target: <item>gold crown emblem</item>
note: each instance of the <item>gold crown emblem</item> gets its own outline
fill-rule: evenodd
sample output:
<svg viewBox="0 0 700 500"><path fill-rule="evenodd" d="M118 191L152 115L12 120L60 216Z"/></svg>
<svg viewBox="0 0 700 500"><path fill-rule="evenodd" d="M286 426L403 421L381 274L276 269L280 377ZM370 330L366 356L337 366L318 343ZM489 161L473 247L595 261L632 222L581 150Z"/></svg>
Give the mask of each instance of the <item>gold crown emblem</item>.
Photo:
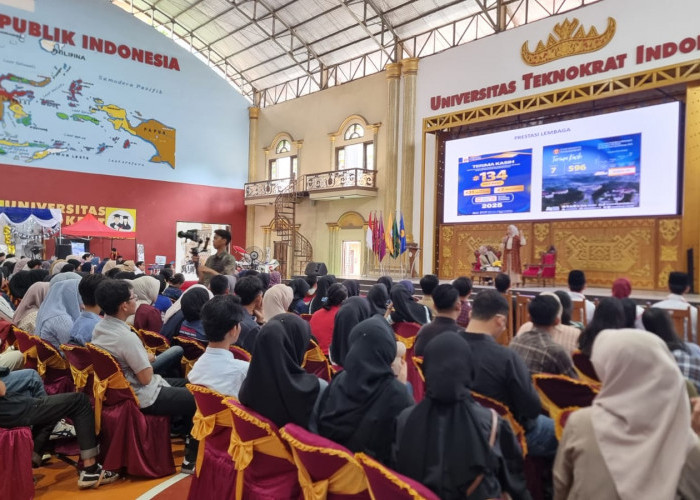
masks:
<svg viewBox="0 0 700 500"><path fill-rule="evenodd" d="M599 34L595 27L591 27L587 33L576 18L569 22L568 18L561 23L556 24L553 31L557 38L550 34L545 45L542 41L538 42L536 49L532 52L529 51L527 40L521 48L521 56L524 62L531 66L538 66L564 57L597 51L607 45L612 39L616 30L616 21L609 16L607 27L603 33Z"/></svg>

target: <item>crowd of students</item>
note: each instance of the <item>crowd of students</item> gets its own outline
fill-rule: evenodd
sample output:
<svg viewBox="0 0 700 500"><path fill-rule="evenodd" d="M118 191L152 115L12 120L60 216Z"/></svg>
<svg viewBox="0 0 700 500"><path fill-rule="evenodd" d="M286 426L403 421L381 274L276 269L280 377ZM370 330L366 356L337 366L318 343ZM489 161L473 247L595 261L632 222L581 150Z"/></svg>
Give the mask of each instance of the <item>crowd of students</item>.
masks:
<svg viewBox="0 0 700 500"><path fill-rule="evenodd" d="M136 394L143 414L170 415L176 432L187 436L182 472L193 472L198 444L189 434L196 407L192 394L183 386L189 381L231 396L280 427L293 422L357 452L363 452L421 482L443 499L531 498L526 486L522 448L509 422L474 401L473 392L505 404L523 430L528 454L549 464L553 498L700 498L700 443L693 429L700 430L700 404L690 402L700 385L700 347L680 340L666 309L693 307L684 300L688 276L671 272L669 299L639 312L629 298L630 282L616 281L612 297L604 298L593 308L586 326L571 321L572 300L584 299L585 277L581 271L571 272L568 291L539 294L529 302L530 322L523 324L508 346L498 343L507 329L512 308L503 292L508 276L495 278L496 289L486 288L473 295L471 281L464 276L442 285L434 274L420 279L422 294L416 298L412 281L382 277L362 297L356 280L337 281L334 276L296 278L284 285L278 275L244 271L235 276L214 275L207 285L194 285L182 291L182 277L166 272L158 276L139 274L119 262L82 256L89 269L80 263L41 263L36 271L2 266L11 278L5 281L7 320L54 345L93 343L115 357ZM33 425L37 466L58 419L72 418L84 465L79 480L80 487L92 487L117 480L117 471L103 471L98 463L92 411L86 396L76 393L47 396L36 371L21 369L22 355L10 348L0 354L0 362L12 371L0 381L0 427ZM571 415L559 442L553 420L544 414L531 377L536 372L578 377L570 356L577 350L588 356L601 381L600 392L592 406ZM131 328L156 331L168 339L186 337L207 346L185 380L179 371L183 349L177 345L156 356L150 355ZM425 398L416 405L407 375L406 347L393 333L403 323L420 325L411 354L424 357ZM301 367L313 339L337 371L329 384ZM250 363L233 357L231 344L251 353ZM696 321L687 336L696 339Z"/></svg>

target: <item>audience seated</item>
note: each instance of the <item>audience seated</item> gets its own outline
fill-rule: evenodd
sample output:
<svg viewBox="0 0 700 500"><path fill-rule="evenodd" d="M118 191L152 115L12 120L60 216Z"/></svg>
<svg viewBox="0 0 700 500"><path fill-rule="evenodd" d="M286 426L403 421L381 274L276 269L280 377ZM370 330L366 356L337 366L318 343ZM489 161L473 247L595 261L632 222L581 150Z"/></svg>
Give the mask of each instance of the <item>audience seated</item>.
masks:
<svg viewBox="0 0 700 500"><path fill-rule="evenodd" d="M670 272L668 279L668 285L670 293L665 300L653 304L652 307L656 307L670 310L677 309L681 310L690 309L691 325L691 331L683 337L689 339L694 343L698 343L697 330L698 309L688 303L683 295L689 291L689 285L688 274L681 272ZM687 332L676 332L681 335Z"/></svg>
<svg viewBox="0 0 700 500"><path fill-rule="evenodd" d="M213 298L204 305L201 312L201 318L208 341L205 353L198 359L189 373L188 378L191 383L205 386L222 394L237 397L241 386L247 374L249 363L235 358L228 347L236 342L241 331L241 326L246 313L237 298L231 295L221 295Z"/></svg>
<svg viewBox="0 0 700 500"><path fill-rule="evenodd" d="M317 311L321 309L323 305L323 299L327 297L329 288L333 283L333 279L327 275L318 277L316 285L316 291L313 298L309 304L308 313L313 314Z"/></svg>
<svg viewBox="0 0 700 500"><path fill-rule="evenodd" d="M590 357L593 344L597 335L604 329L618 329L623 328L625 322L624 311L621 303L619 299L612 297L607 297L600 300L595 312L588 324L579 337L579 350L584 354Z"/></svg>
<svg viewBox="0 0 700 500"><path fill-rule="evenodd" d="M294 314L286 313L275 316L262 327L257 337L255 349L246 377L239 392L240 402L270 420L279 427L291 422L308 429L312 412L318 398L327 383L314 375L307 373L301 366L311 338L308 322Z"/></svg>
<svg viewBox="0 0 700 500"><path fill-rule="evenodd" d="M596 307L594 303L586 299L585 295L582 293L586 286L586 278L584 272L580 270L571 270L568 276L569 295L573 301L584 301L586 310L586 321L590 322L595 312Z"/></svg>
<svg viewBox="0 0 700 500"><path fill-rule="evenodd" d="M423 296L418 303L427 306L430 310L433 316L436 314L435 308L433 303L432 294L435 289L439 284L439 280L437 276L433 274L427 274L422 277L419 283L421 288L423 292Z"/></svg>
<svg viewBox="0 0 700 500"><path fill-rule="evenodd" d="M661 338L673 355L684 377L690 381L699 392L700 390L700 347L696 344L684 342L679 338L674 329L674 326L668 311L661 308L649 308L642 314L642 321L645 329Z"/></svg>
<svg viewBox="0 0 700 500"><path fill-rule="evenodd" d="M700 485L697 478L700 467L700 443L691 428L691 414L684 381L669 351L660 339L647 332L627 329L602 331L594 342L591 360L602 382L602 387L592 406L574 412L568 419L555 461L554 472L555 499L571 498L600 499L608 498L643 499L700 498Z"/></svg>
<svg viewBox="0 0 700 500"><path fill-rule="evenodd" d="M463 328L466 328L469 322L471 311L471 305L469 301L469 298L472 292L472 283L471 279L462 276L454 280L451 284L458 290L461 306L460 313L456 321L459 326Z"/></svg>
<svg viewBox="0 0 700 500"><path fill-rule="evenodd" d="M83 305L83 309L79 316L76 320L70 332L70 338L69 343L77 345L83 346L92 340L92 333L95 326L101 319L99 315L101 308L96 302L95 293L97 287L103 280L107 279L104 275L98 274L91 274L82 278L78 285L78 289Z"/></svg>
<svg viewBox="0 0 700 500"><path fill-rule="evenodd" d="M34 443L34 449L32 461L35 466L41 465L43 453L47 450L51 434L57 422L63 418L70 418L73 422L82 460L82 469L79 474L78 485L81 488L95 487L116 481L119 477L119 473L103 470L96 460L99 450L95 434L94 414L87 396L82 393L67 393L47 396L38 373L33 370L20 370L0 379L0 427L7 428L26 426L31 426Z"/></svg>
<svg viewBox="0 0 700 500"><path fill-rule="evenodd" d="M471 320L465 332L460 334L467 341L479 363L473 383L472 390L505 404L525 430L529 455L543 457L553 457L556 451L557 443L552 419L540 414L541 406L539 397L532 383L529 372L523 361L512 349L500 345L495 341L507 328L508 303L502 295L494 290L483 290L473 299Z"/></svg>
<svg viewBox="0 0 700 500"><path fill-rule="evenodd" d="M39 309L45 298L48 293L50 285L46 282L35 282L28 289L11 318L13 323L19 328L31 334L35 334L35 329L36 321Z"/></svg>
<svg viewBox="0 0 700 500"><path fill-rule="evenodd" d="M390 292L393 309L388 319L390 324L402 322L415 323L421 325L431 322L432 317L430 310L427 306L415 302L410 291L404 286L394 286Z"/></svg>
<svg viewBox="0 0 700 500"><path fill-rule="evenodd" d="M629 299L632 291L632 286L630 280L623 277L615 280L612 285L612 296L621 299ZM642 313L645 312L643 308L635 303L635 317L634 326L626 326L632 328L643 329L641 318Z"/></svg>
<svg viewBox="0 0 700 500"><path fill-rule="evenodd" d="M291 281L288 286L290 286L293 292L293 298L290 304L288 311L299 315L309 313L309 306L303 301L309 290L309 284L303 278L296 278Z"/></svg>
<svg viewBox="0 0 700 500"><path fill-rule="evenodd" d="M458 332L464 330L455 322L461 313L462 305L460 300L459 293L453 285L445 284L437 286L433 291L432 300L437 311L436 315L432 321L422 326L418 332L414 347L414 354L417 356L423 356L426 347L430 341L438 335L449 331L454 332Z"/></svg>
<svg viewBox="0 0 700 500"><path fill-rule="evenodd" d="M241 330L237 340L236 344L252 354L254 349L255 341L260 328L259 322L263 322L263 298L264 286L262 280L257 276L245 276L237 280L234 290L235 294L239 297L244 310L244 316L241 323Z"/></svg>
<svg viewBox="0 0 700 500"><path fill-rule="evenodd" d="M360 296L360 286L358 280L348 279L349 280L344 280L342 284L344 285L347 290L348 297Z"/></svg>
<svg viewBox="0 0 700 500"><path fill-rule="evenodd" d="M569 355L578 349L578 342L581 332L579 328L573 325L571 321L572 303L570 296L567 292L559 290L553 293L558 297L562 307L562 311L560 321L551 331L551 338L563 347ZM532 330L533 326L533 322L527 321L521 326L516 335Z"/></svg>
<svg viewBox="0 0 700 500"><path fill-rule="evenodd" d="M386 288L388 293L390 294L393 286L394 285L393 280L390 276L382 276L378 278L377 283L380 284L384 284Z"/></svg>
<svg viewBox="0 0 700 500"><path fill-rule="evenodd" d="M328 356L331 343L333 336L333 330L336 315L342 304L348 297L348 292L344 284L334 283L329 288L326 295L322 301L322 307L313 314L309 323L310 325L311 333L316 339L320 348L324 355Z"/></svg>
<svg viewBox="0 0 700 500"><path fill-rule="evenodd" d="M178 336L182 336L204 342L208 342L200 317L202 308L210 298L209 292L202 288L197 288L192 290L188 290L181 298L181 311L183 315L183 321L178 332Z"/></svg>
<svg viewBox="0 0 700 500"><path fill-rule="evenodd" d="M282 314L288 311L293 299L293 291L291 287L283 284L276 284L266 291L263 297L262 309L263 315L263 321L268 321L279 314Z"/></svg>
<svg viewBox="0 0 700 500"><path fill-rule="evenodd" d="M162 316L160 311L153 306L158 297L160 286L160 282L152 276L141 276L132 281L133 288L136 295L136 312L133 318L127 319L127 323L132 324L137 329L159 332L163 326Z"/></svg>
<svg viewBox="0 0 700 500"><path fill-rule="evenodd" d="M59 349L60 344L69 342L73 324L80 314L80 298L78 290L80 276L75 275L77 279L68 279L51 284L49 291L38 312L35 333L37 335Z"/></svg>
<svg viewBox="0 0 700 500"><path fill-rule="evenodd" d="M338 366L343 366L346 357L350 347L350 333L356 325L372 316L372 312L371 307L366 299L359 297L353 297L347 299L340 307L334 318L333 336L329 350L331 361Z"/></svg>
<svg viewBox="0 0 700 500"><path fill-rule="evenodd" d="M562 307L558 297L555 293L544 292L533 298L528 305L528 309L532 322L532 329L519 334L511 341L510 346L524 361L531 374L544 373L565 375L574 378L578 378L570 356L562 346L553 340L552 336L560 322Z"/></svg>
<svg viewBox="0 0 700 500"><path fill-rule="evenodd" d="M214 296L223 295L231 293L230 287L230 283L226 275L219 274L212 277L208 285L210 290Z"/></svg>
<svg viewBox="0 0 700 500"><path fill-rule="evenodd" d="M341 372L334 377L314 413L319 434L338 443L355 452L363 452L385 464L389 464L395 419L402 410L414 404L405 384L398 380L391 368L397 353L397 343L391 328L382 317L376 315L356 325L350 334L349 342L350 346Z"/></svg>
<svg viewBox="0 0 700 500"><path fill-rule="evenodd" d="M423 366L426 380L426 398L416 406L403 411L397 419L396 440L396 467L397 471L421 482L439 495L441 499L486 498L500 498L504 491L514 499L530 499L524 480L522 451L508 423L491 410L482 407L473 400L470 392L476 372L476 355L462 338L450 332L439 336L426 347Z"/></svg>
<svg viewBox="0 0 700 500"><path fill-rule="evenodd" d="M214 297L206 286L199 284L195 284L188 288L174 304L167 311L164 316L164 325L160 332L164 336L169 339L179 334L181 325L184 320L184 316L181 310L182 304L182 297L187 293L192 293L193 290L202 289L207 293L208 298Z"/></svg>
<svg viewBox="0 0 700 500"><path fill-rule="evenodd" d="M153 305L159 311L163 314L172 306L172 301L167 297L163 295L163 293L167 286L167 282L163 276L159 274L159 275L152 276L159 281L159 290L157 298Z"/></svg>
<svg viewBox="0 0 700 500"><path fill-rule="evenodd" d="M96 291L97 302L106 315L95 327L93 333L93 343L109 352L119 363L127 380L131 385L138 399L141 410L144 414L178 416L182 417L187 433L191 427L196 407L193 395L185 387L185 380L172 378L166 380L154 372L149 355L140 340L129 328L125 320L136 312L136 296L130 283L122 280L105 280L98 287ZM198 443L188 436L185 447L185 457L182 467L182 472L193 473Z"/></svg>
<svg viewBox="0 0 700 500"><path fill-rule="evenodd" d="M168 284L167 288L163 291L163 295L168 298L172 301L179 299L183 292L181 288L185 281L184 275L181 273L175 273L170 279L166 280Z"/></svg>
<svg viewBox="0 0 700 500"><path fill-rule="evenodd" d="M383 316L387 313L387 308L391 305L391 300L386 286L382 283L378 283L371 286L366 297L370 310L370 315L379 314Z"/></svg>

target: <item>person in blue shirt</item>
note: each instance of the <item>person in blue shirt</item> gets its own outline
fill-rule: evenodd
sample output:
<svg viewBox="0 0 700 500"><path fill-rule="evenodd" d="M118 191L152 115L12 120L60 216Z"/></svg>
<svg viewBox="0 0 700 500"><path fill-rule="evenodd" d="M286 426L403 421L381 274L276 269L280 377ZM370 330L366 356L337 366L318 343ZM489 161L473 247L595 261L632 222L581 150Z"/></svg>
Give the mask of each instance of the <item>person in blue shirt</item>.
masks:
<svg viewBox="0 0 700 500"><path fill-rule="evenodd" d="M79 316L74 323L70 333L70 338L69 343L77 345L83 346L92 340L92 333L95 326L101 319L99 315L101 310L95 299L95 291L100 283L107 278L101 274L90 274L82 278L78 286L78 291L82 300L83 308Z"/></svg>

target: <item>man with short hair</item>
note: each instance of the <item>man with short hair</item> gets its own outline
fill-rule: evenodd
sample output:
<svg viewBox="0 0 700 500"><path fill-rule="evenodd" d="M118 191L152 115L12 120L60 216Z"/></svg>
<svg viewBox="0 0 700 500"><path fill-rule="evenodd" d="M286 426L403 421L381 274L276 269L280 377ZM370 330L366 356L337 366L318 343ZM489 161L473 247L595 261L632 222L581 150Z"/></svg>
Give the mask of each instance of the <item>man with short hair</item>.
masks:
<svg viewBox="0 0 700 500"><path fill-rule="evenodd" d="M27 262L26 267L29 270L40 269L41 267L42 261L39 259L32 259Z"/></svg>
<svg viewBox="0 0 700 500"><path fill-rule="evenodd" d="M557 444L553 420L540 414L541 406L539 397L533 386L528 369L518 355L512 350L497 343L496 339L505 332L508 322L507 316L509 310L507 300L496 290L487 289L478 293L473 301L471 319L466 331L459 334L469 343L475 357L479 361L471 387L474 391L497 400L506 405L525 430L529 455L553 458L556 452Z"/></svg>
<svg viewBox="0 0 700 500"><path fill-rule="evenodd" d="M95 292L99 284L107 278L101 274L90 274L82 278L78 286L78 291L83 303L83 309L70 330L70 338L69 343L82 346L91 341L94 328L101 319L99 315L101 310L100 306L96 303Z"/></svg>
<svg viewBox="0 0 700 500"><path fill-rule="evenodd" d="M524 361L531 374L544 373L565 375L574 378L578 378L571 359L566 350L552 339L552 334L561 320L562 306L557 296L552 293L542 293L529 301L528 309L533 325L531 330L518 335L511 341L510 346Z"/></svg>
<svg viewBox="0 0 700 500"><path fill-rule="evenodd" d="M224 229L216 229L214 233L212 244L217 253L208 257L204 265L199 264L199 255L193 256L192 261L198 264L197 269L200 284L208 285L212 277L218 274L232 275L236 267L236 261L234 257L226 251L226 249L231 240L231 233Z"/></svg>
<svg viewBox="0 0 700 500"><path fill-rule="evenodd" d="M457 325L463 328L467 327L470 319L471 307L469 300L472 290L472 283L471 279L462 276L454 280L451 284L458 290L461 306L460 313L456 321Z"/></svg>
<svg viewBox="0 0 700 500"><path fill-rule="evenodd" d="M252 354L255 345L255 341L260 328L258 321L262 319L262 301L264 286L261 279L256 276L247 275L237 281L234 290L235 294L239 297L245 313L241 323L241 331L236 344Z"/></svg>
<svg viewBox="0 0 700 500"><path fill-rule="evenodd" d="M230 283L227 277L223 275L216 275L211 278L209 284L209 288L213 295L216 296L228 294L230 293Z"/></svg>
<svg viewBox="0 0 700 500"><path fill-rule="evenodd" d="M498 273L494 280L494 284L495 288L499 293L503 294L507 293L511 286L511 280L509 275L505 273Z"/></svg>
<svg viewBox="0 0 700 500"><path fill-rule="evenodd" d="M689 284L688 275L683 272L674 271L669 273L668 281L668 285L670 293L665 300L654 303L651 307L661 308L669 310L681 310L690 309L691 327L691 332L677 332L679 336L685 334L684 339L689 339L693 343L697 343L697 327L698 309L687 302L684 296L689 290Z"/></svg>
<svg viewBox="0 0 700 500"><path fill-rule="evenodd" d="M189 382L207 387L225 395L238 397L238 392L247 374L249 363L236 359L228 348L238 340L241 329L241 323L246 313L241 306L238 298L231 295L223 295L215 297L206 303L202 309L201 315L205 333L209 341L205 353L197 360L188 376Z"/></svg>
<svg viewBox="0 0 700 500"><path fill-rule="evenodd" d="M568 276L569 295L573 301L584 301L586 314L586 323L591 321L595 312L595 304L586 298L586 296L582 293L586 286L586 278L584 272L580 270L571 270Z"/></svg>
<svg viewBox="0 0 700 500"><path fill-rule="evenodd" d="M185 387L185 379L164 379L159 375L155 374L148 353L138 337L132 332L126 322L126 318L136 313L136 296L129 281L108 279L99 284L95 293L97 302L106 315L95 327L93 333L93 344L110 352L118 362L127 380L131 385L138 399L141 411L146 414L177 416L182 416L190 430L196 407L194 397ZM187 435L185 447L185 458L180 471L191 475L194 471L198 442Z"/></svg>
<svg viewBox="0 0 700 500"><path fill-rule="evenodd" d="M433 316L435 316L437 311L436 310L432 296L432 294L435 289L439 284L439 280L437 276L433 274L427 274L421 278L420 282L420 286L423 292L423 298L417 302L426 306L430 309Z"/></svg>
<svg viewBox="0 0 700 500"><path fill-rule="evenodd" d="M436 313L432 321L422 326L418 332L415 343L414 351L416 356L423 356L427 344L435 337L442 333L450 331L455 332L464 331L461 327L457 325L456 320L460 313L461 309L461 303L458 290L452 285L448 284L440 284L433 291L432 296L436 311Z"/></svg>
<svg viewBox="0 0 700 500"><path fill-rule="evenodd" d="M145 274L146 269L144 261L137 261L136 263L135 261L135 266L134 273L137 275Z"/></svg>

